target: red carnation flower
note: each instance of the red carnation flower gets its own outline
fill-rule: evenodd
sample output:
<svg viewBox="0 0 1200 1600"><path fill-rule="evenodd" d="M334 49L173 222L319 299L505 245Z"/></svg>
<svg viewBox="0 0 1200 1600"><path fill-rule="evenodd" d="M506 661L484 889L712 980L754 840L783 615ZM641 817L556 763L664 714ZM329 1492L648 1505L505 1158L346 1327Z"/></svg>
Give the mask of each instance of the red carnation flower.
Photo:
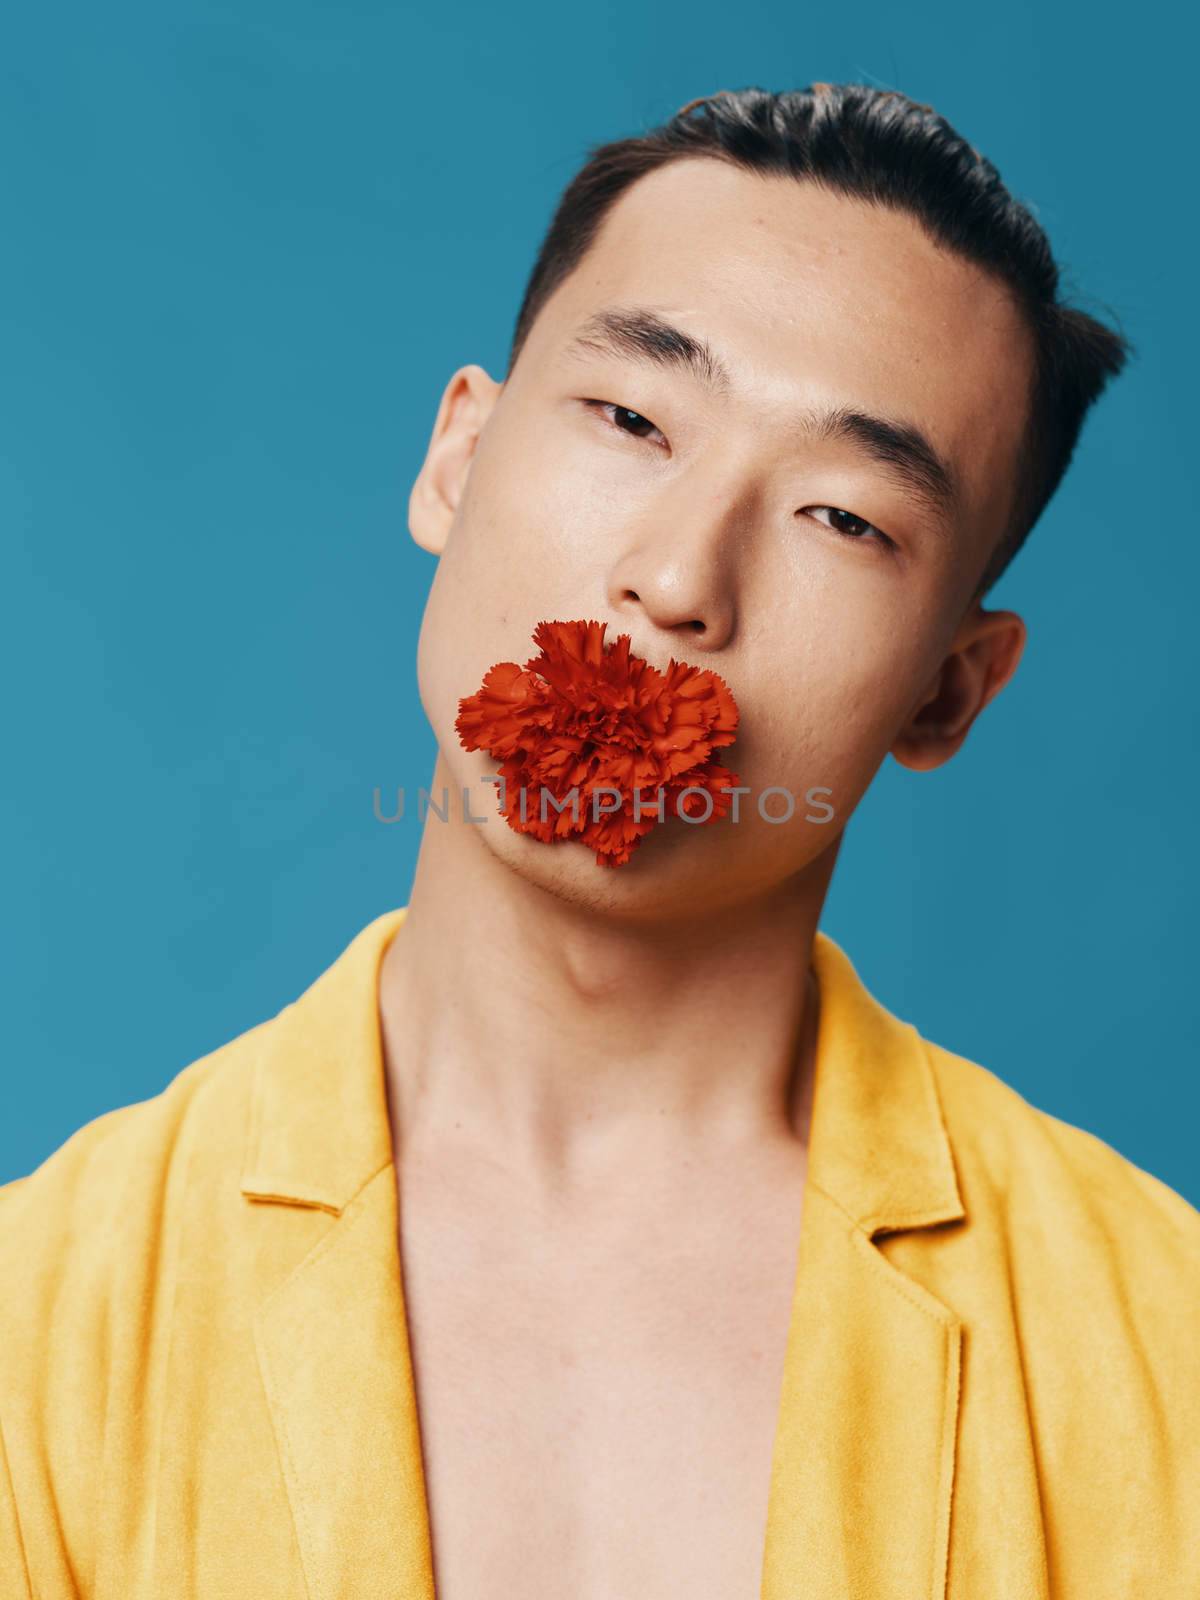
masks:
<svg viewBox="0 0 1200 1600"><path fill-rule="evenodd" d="M541 652L521 667L511 661L493 665L477 692L460 700L455 727L466 750L484 749L500 763L500 810L512 828L550 844L573 839L593 849L600 866L626 865L642 838L666 816L683 815L710 823L727 815L737 774L711 759L713 751L734 741L739 714L732 692L718 674L672 660L664 673L630 652L630 635L604 646L605 623L593 621L541 621L532 635Z"/></svg>

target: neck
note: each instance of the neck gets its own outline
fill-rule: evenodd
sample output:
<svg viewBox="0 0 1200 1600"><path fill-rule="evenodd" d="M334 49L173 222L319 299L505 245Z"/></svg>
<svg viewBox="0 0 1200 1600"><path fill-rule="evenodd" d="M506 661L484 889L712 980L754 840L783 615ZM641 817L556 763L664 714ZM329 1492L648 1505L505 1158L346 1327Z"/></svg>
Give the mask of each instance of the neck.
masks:
<svg viewBox="0 0 1200 1600"><path fill-rule="evenodd" d="M481 1159L548 1174L586 1177L643 1158L650 1163L686 1150L734 1157L766 1143L805 1145L810 1121L817 997L808 962L836 850L767 894L708 917L682 906L677 916L634 921L548 890L508 866L451 805L449 821L428 815L406 917L386 953L380 977L380 1007L392 1123L397 1149L436 1149L446 1140L477 1146ZM431 790L455 788L440 758Z"/></svg>

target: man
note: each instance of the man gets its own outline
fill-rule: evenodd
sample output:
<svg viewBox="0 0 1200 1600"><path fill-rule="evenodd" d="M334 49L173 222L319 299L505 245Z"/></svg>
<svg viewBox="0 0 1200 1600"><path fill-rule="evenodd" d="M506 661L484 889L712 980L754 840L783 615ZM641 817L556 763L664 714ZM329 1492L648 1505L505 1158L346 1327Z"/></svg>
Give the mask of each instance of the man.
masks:
<svg viewBox="0 0 1200 1600"><path fill-rule="evenodd" d="M1086 411L1125 358L1120 336L1059 300L1045 236L986 161L928 108L866 88L819 85L795 94L723 93L685 107L662 130L597 149L565 193L532 274L504 383L469 364L449 380L409 507L412 536L439 559L418 642L419 693L440 745L429 813L408 906L381 914L293 1006L179 1074L157 1098L101 1116L2 1196L0 1564L4 1596L204 1597L443 1600L777 1600L1186 1596L1200 1594L1200 1213L1095 1137L1033 1107L983 1067L938 1049L875 1002L817 923L848 818L887 753L917 770L946 762L1018 665L1022 620L981 603L1062 478ZM461 737L461 709L498 664L523 661L540 622L596 623L660 673L677 661L718 676L736 702L740 816L654 821L619 866L567 835L548 842L497 815L495 753Z"/></svg>

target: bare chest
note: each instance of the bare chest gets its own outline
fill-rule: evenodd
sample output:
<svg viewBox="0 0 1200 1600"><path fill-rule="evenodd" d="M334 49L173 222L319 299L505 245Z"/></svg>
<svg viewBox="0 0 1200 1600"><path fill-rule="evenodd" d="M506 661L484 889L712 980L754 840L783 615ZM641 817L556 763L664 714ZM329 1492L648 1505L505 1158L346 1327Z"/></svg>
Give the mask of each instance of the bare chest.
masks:
<svg viewBox="0 0 1200 1600"><path fill-rule="evenodd" d="M645 1600L755 1600L759 1593L774 1439L796 1273L803 1178L801 1163L785 1176L733 1196L716 1183L708 1200L592 1224L449 1198L415 1180L400 1186L401 1248L438 1600L483 1600L506 1594L529 1600L607 1600L631 1594Z"/></svg>

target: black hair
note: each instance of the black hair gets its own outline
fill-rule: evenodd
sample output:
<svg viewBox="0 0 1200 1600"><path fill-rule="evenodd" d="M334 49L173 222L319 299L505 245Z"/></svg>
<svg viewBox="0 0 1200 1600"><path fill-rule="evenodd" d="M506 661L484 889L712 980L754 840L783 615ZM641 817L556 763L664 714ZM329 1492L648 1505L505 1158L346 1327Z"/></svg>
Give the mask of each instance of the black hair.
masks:
<svg viewBox="0 0 1200 1600"><path fill-rule="evenodd" d="M1132 348L1123 334L1060 299L1060 274L1044 230L1029 210L1009 193L996 168L931 108L893 91L853 84L819 84L778 94L755 88L719 92L684 104L668 121L643 134L594 146L559 200L528 281L515 325L508 366L510 373L540 309L586 254L611 206L636 179L678 158L708 155L760 173L782 174L909 213L936 243L985 268L1008 286L1029 321L1036 353L1029 417L1015 471L1011 515L977 587L977 596L989 589L1017 553L1058 486L1072 458L1085 416L1110 379L1121 371Z"/></svg>

